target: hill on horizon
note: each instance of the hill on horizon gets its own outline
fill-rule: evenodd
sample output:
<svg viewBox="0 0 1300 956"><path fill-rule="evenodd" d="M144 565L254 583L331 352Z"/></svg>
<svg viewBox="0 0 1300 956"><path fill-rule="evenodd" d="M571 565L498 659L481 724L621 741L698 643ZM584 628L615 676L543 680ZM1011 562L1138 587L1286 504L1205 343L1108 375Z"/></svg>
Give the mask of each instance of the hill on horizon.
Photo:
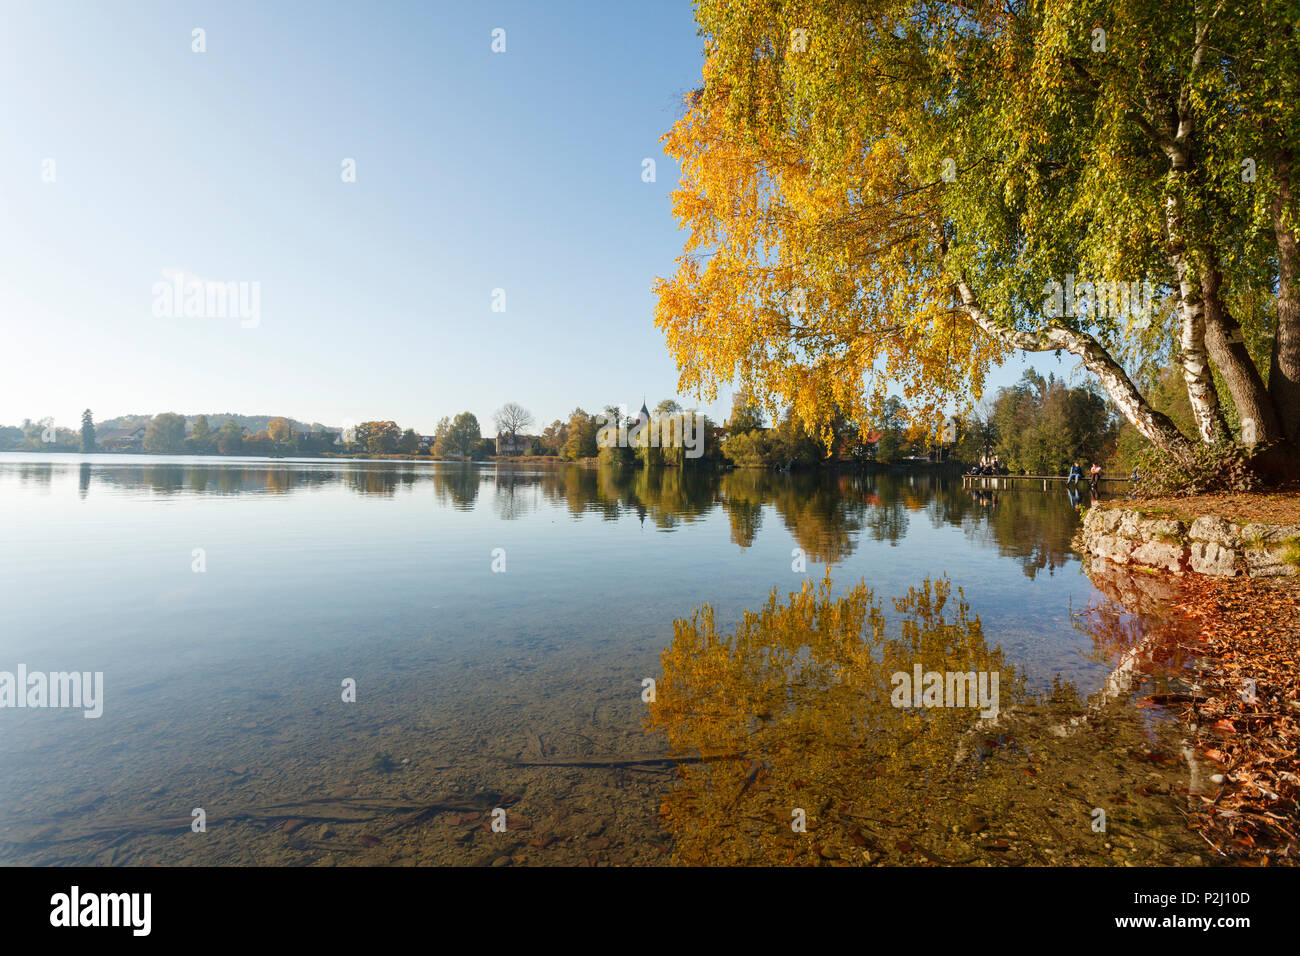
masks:
<svg viewBox="0 0 1300 956"><path fill-rule="evenodd" d="M338 430L335 426L325 426L317 422L308 424L287 416L271 415L245 415L228 413L208 413L184 414L188 430L192 429L195 420L202 415L206 415L211 429L215 432L227 421L232 419L245 428L249 434L256 434L266 430L271 420L281 417L286 417L295 432L317 432L323 429ZM95 421L96 432L120 429L132 429L142 425L147 426L155 415L150 414L124 415L102 421Z"/></svg>

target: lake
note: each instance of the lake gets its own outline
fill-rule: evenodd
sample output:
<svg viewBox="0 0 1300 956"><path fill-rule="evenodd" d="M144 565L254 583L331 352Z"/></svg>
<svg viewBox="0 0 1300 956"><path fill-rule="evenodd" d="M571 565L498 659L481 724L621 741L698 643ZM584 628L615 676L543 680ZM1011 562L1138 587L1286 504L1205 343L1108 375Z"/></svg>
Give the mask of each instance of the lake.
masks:
<svg viewBox="0 0 1300 956"><path fill-rule="evenodd" d="M0 707L0 864L373 864L954 863L975 865L1205 863L1180 817L1201 773L1170 722L1139 699L1185 679L1175 627L1160 616L1158 583L1086 569L1069 544L1081 520L1065 491L971 491L938 474L792 474L413 462L0 454L1 672L103 674L100 717L76 707ZM891 705L883 680L944 659L952 670L1001 673L1001 714L992 724L970 709ZM789 596L807 584L824 599L795 613ZM771 613L734 635L745 612L762 610L777 589Z"/></svg>

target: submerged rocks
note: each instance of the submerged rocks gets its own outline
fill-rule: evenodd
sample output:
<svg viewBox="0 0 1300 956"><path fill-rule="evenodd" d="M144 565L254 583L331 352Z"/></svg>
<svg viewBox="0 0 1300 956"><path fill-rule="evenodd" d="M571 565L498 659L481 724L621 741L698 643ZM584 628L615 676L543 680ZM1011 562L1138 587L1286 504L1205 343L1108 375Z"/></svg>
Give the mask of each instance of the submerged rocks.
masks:
<svg viewBox="0 0 1300 956"><path fill-rule="evenodd" d="M1300 527L1251 524L1239 525L1217 516L1201 516L1192 521L1190 527L1183 520L1165 515L1144 514L1134 509L1095 507L1087 511L1078 545L1084 553L1119 564L1128 564L1178 572L1187 571L1216 576L1295 576L1300 574Z"/></svg>

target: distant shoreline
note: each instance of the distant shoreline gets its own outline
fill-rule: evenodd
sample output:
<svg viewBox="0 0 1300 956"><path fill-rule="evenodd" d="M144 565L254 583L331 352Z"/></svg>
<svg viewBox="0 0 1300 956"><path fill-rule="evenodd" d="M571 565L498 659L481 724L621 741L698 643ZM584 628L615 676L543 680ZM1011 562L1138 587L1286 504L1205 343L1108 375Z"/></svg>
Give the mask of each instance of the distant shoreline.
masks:
<svg viewBox="0 0 1300 956"><path fill-rule="evenodd" d="M167 453L163 452L105 451L90 453L63 450L49 451L34 449L12 449L0 451L0 455L29 456L56 456L73 457L89 461L98 458L166 458L221 461L284 461L288 462L366 460L405 460L430 463L474 464L494 462L496 458L473 459L447 458L414 454L364 455L345 454L291 455L280 456L203 454L188 452ZM538 457L538 461L565 461L549 457ZM532 459L517 459L524 462Z"/></svg>
<svg viewBox="0 0 1300 956"><path fill-rule="evenodd" d="M428 463L471 464L517 463L522 464L595 464L596 458L574 460L565 459L557 456L490 456L483 458L452 458L413 454L344 454L288 455L281 456L202 454L187 452L168 453L164 452L104 451L91 453L63 450L12 449L0 451L0 455L25 456L59 456L89 460L100 458L146 459L157 458L226 461L277 461L294 462L317 461L409 461Z"/></svg>
<svg viewBox="0 0 1300 956"><path fill-rule="evenodd" d="M574 465L594 468L600 463L596 457L572 460L556 456L490 456L483 458L446 458L415 454L329 454L310 456L273 456L114 451L87 453L72 451L47 451L36 449L0 450L0 456L60 456L79 459L87 463L97 458L140 459L187 459L192 463L203 461L245 461L299 463L306 462L373 461L406 461L420 463L437 464L557 466ZM792 468L793 472L839 471L861 471L873 473L950 472L956 475L964 469L959 462L914 462L894 463L836 461ZM735 465L721 464L721 470L778 471L785 470L769 465Z"/></svg>

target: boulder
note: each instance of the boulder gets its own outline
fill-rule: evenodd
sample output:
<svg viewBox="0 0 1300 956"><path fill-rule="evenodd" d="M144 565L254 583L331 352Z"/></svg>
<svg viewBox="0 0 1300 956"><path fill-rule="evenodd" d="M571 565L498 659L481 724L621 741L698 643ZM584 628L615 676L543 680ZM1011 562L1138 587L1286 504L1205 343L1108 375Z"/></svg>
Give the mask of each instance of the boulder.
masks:
<svg viewBox="0 0 1300 956"><path fill-rule="evenodd" d="M1142 520L1141 516L1138 512L1130 510L1124 510L1119 512L1120 518L1116 529L1119 534L1131 538L1135 538L1140 536L1140 527Z"/></svg>
<svg viewBox="0 0 1300 956"><path fill-rule="evenodd" d="M1242 573L1258 577L1300 576L1300 527L1250 524L1241 527L1219 516L1200 516L1189 524L1173 518L1143 517L1137 510L1094 508L1086 514L1082 539L1083 548L1090 554L1121 565L1131 563L1173 571L1186 570L1214 576L1235 576Z"/></svg>
<svg viewBox="0 0 1300 956"><path fill-rule="evenodd" d="M1271 577L1294 576L1300 573L1300 569L1283 558L1287 549L1279 547L1266 548L1246 548L1244 552L1248 574L1253 577Z"/></svg>
<svg viewBox="0 0 1300 956"><path fill-rule="evenodd" d="M1141 542L1131 553L1130 560L1140 564L1172 571L1182 570L1186 557L1185 545L1153 539Z"/></svg>
<svg viewBox="0 0 1300 956"><path fill-rule="evenodd" d="M1100 535L1093 538L1090 542L1092 553L1098 556L1120 564L1125 564L1129 562L1132 554L1135 542L1125 538L1113 535Z"/></svg>
<svg viewBox="0 0 1300 956"><path fill-rule="evenodd" d="M1278 545L1295 540L1300 540L1300 527L1292 526L1248 524L1240 528L1239 535L1244 545L1258 547L1268 545Z"/></svg>
<svg viewBox="0 0 1300 956"><path fill-rule="evenodd" d="M1174 543L1174 539L1180 541L1186 536L1187 528L1183 522L1175 519L1151 519L1144 522L1140 527L1141 537L1150 538Z"/></svg>
<svg viewBox="0 0 1300 956"><path fill-rule="evenodd" d="M1192 541L1190 548L1190 566L1192 570L1203 574L1219 576L1235 576L1238 572L1237 567L1239 555L1237 551L1212 541Z"/></svg>
<svg viewBox="0 0 1300 956"><path fill-rule="evenodd" d="M1095 507L1089 509L1085 517L1084 526L1085 532L1096 533L1113 534L1118 530L1123 512L1118 509Z"/></svg>
<svg viewBox="0 0 1300 956"><path fill-rule="evenodd" d="M1222 545L1232 545L1235 539L1234 526L1224 519L1216 516L1202 516L1195 519L1192 524L1188 535L1191 539L1212 542Z"/></svg>

